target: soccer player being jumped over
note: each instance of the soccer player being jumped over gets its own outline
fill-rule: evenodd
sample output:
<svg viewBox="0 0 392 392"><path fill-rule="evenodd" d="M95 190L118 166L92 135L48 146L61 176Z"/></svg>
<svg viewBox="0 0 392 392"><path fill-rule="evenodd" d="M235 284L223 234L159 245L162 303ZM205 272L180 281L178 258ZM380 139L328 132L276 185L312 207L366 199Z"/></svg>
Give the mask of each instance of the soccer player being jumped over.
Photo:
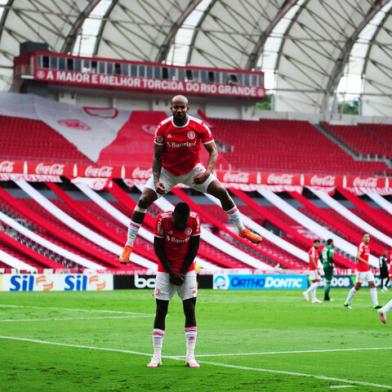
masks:
<svg viewBox="0 0 392 392"><path fill-rule="evenodd" d="M153 356L147 367L152 368L159 367L162 363L162 347L165 331L165 319L167 314L169 302L176 291L183 302L183 308L185 316L186 362L187 366L198 369L199 365L195 358L195 349L197 334L195 311L197 293L198 291L196 274L194 262L199 247L200 237L200 220L197 213L191 212L187 203L179 202L173 211L164 212L157 216L154 241L154 249L159 261L154 294L156 301L156 313L152 335L153 349Z"/></svg>
<svg viewBox="0 0 392 392"><path fill-rule="evenodd" d="M152 167L153 174L146 183L141 196L133 212L129 228L127 241L120 256L120 262L125 263L129 261L132 251L134 242L149 206L158 198L167 193L177 184L183 183L200 192L211 194L220 200L222 207L227 214L230 220L237 228L240 236L257 244L263 239L257 234L244 227L239 211L226 189L212 173L218 156L217 148L210 130L202 121L188 114L189 107L187 97L179 95L172 98L171 107L172 115L161 122L156 129L154 140L155 146ZM201 143L210 154L206 168L201 164L199 155Z"/></svg>

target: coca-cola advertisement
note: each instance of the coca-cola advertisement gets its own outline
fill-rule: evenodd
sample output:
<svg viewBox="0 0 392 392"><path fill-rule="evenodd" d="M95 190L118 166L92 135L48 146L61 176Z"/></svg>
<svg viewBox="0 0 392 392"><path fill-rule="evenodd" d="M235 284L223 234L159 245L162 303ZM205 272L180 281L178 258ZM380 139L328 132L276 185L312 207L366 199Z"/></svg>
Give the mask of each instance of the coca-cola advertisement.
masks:
<svg viewBox="0 0 392 392"><path fill-rule="evenodd" d="M72 164L68 163L50 162L25 162L25 166L27 169L27 174L30 174L44 176L65 176L70 177L72 174Z"/></svg>
<svg viewBox="0 0 392 392"><path fill-rule="evenodd" d="M13 173L23 173L23 167L24 163L23 161L5 160L0 160L0 173L10 174Z"/></svg>
<svg viewBox="0 0 392 392"><path fill-rule="evenodd" d="M307 174L305 175L304 176L304 186L317 187L330 187L343 186L343 176L333 175Z"/></svg>
<svg viewBox="0 0 392 392"><path fill-rule="evenodd" d="M92 178L121 178L121 166L115 166L107 165L97 166L93 164L79 164L78 167L78 176Z"/></svg>
<svg viewBox="0 0 392 392"><path fill-rule="evenodd" d="M125 175L122 177L129 179L134 179L145 180L149 179L152 174L152 168L131 167L127 166L125 168Z"/></svg>
<svg viewBox="0 0 392 392"><path fill-rule="evenodd" d="M257 184L258 182L258 177L256 172L236 171L216 171L215 174L220 181L224 183L243 184Z"/></svg>
<svg viewBox="0 0 392 392"><path fill-rule="evenodd" d="M369 176L346 176L346 182L345 186L348 188L383 188L387 187L386 178L382 178Z"/></svg>
<svg viewBox="0 0 392 392"><path fill-rule="evenodd" d="M262 181L261 179L262 184L271 185L279 185L294 186L298 186L302 185L301 177L303 177L299 174L281 173L262 173Z"/></svg>

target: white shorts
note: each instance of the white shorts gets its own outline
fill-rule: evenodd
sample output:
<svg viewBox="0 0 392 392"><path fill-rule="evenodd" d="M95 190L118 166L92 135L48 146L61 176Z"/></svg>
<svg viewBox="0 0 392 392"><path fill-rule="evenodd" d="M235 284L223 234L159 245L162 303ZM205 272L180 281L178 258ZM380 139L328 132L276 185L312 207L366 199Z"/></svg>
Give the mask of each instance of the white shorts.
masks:
<svg viewBox="0 0 392 392"><path fill-rule="evenodd" d="M357 271L356 274L356 282L358 282L362 284L365 280L367 282L372 281L374 282L375 280L374 275L372 271L360 272L362 271Z"/></svg>
<svg viewBox="0 0 392 392"><path fill-rule="evenodd" d="M195 166L191 172L182 175L176 176L172 174L168 171L166 169L162 168L160 176L160 181L165 187L167 193L175 186L180 183L187 185L196 190L202 193L207 193L207 189L211 182L217 180L214 174L211 173L207 179L201 184L197 184L193 183L193 177L197 174L206 170L204 166L200 163ZM146 181L145 187L153 190L156 192L153 176L152 176ZM162 196L161 194L157 193L158 198Z"/></svg>
<svg viewBox="0 0 392 392"><path fill-rule="evenodd" d="M182 301L192 298L197 298L198 289L196 271L189 271L185 276L185 280L183 284L179 286L170 283L169 278L169 274L165 272L157 272L155 285L154 296L157 299L168 301L172 298L176 290Z"/></svg>
<svg viewBox="0 0 392 392"><path fill-rule="evenodd" d="M309 278L311 281L320 280L320 276L318 270L309 270Z"/></svg>

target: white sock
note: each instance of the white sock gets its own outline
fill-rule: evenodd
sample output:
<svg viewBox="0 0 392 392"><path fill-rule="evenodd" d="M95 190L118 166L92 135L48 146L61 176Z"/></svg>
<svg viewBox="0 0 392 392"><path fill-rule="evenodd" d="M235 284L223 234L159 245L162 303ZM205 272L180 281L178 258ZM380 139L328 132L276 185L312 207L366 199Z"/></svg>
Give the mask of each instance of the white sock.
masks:
<svg viewBox="0 0 392 392"><path fill-rule="evenodd" d="M311 293L312 301L316 300L316 291L318 286L318 282L313 282L315 283L312 283L311 287L313 287L311 291Z"/></svg>
<svg viewBox="0 0 392 392"><path fill-rule="evenodd" d="M128 228L128 236L126 244L127 245L132 247L134 243L136 237L140 227L142 225L131 220L130 224Z"/></svg>
<svg viewBox="0 0 392 392"><path fill-rule="evenodd" d="M381 310L384 312L387 312L391 310L392 308L392 298L386 305L385 304Z"/></svg>
<svg viewBox="0 0 392 392"><path fill-rule="evenodd" d="M240 215L240 213L237 207L233 207L232 209L225 211L228 216L229 220L229 222L235 224L235 225L240 233L241 232L245 229L245 227L242 222Z"/></svg>
<svg viewBox="0 0 392 392"><path fill-rule="evenodd" d="M163 341L165 331L160 329L153 329L152 336L153 349L153 353L154 357L158 357L161 358Z"/></svg>
<svg viewBox="0 0 392 392"><path fill-rule="evenodd" d="M370 291L371 298L374 306L377 306L378 304L378 300L377 289L375 288L371 288Z"/></svg>
<svg viewBox="0 0 392 392"><path fill-rule="evenodd" d="M197 337L197 327L189 327L185 328L186 348L186 357L189 358L194 358L195 354L194 354Z"/></svg>
<svg viewBox="0 0 392 392"><path fill-rule="evenodd" d="M345 302L347 305L347 303L351 303L352 300L357 291L353 286L350 290Z"/></svg>

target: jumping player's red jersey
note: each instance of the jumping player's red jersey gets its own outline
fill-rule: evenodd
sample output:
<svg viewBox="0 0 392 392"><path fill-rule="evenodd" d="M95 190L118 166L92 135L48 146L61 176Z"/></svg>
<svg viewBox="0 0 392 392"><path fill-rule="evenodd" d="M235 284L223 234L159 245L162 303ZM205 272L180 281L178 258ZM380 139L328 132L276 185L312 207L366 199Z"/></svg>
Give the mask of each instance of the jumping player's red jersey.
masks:
<svg viewBox="0 0 392 392"><path fill-rule="evenodd" d="M165 147L161 157L162 161L162 166L172 174L177 176L191 172L196 165L200 162L199 152L201 143L205 144L212 143L214 140L210 130L202 121L194 117L188 115L188 121L184 126L180 127L175 125L172 117L168 117L159 124L155 132L154 143Z"/></svg>
<svg viewBox="0 0 392 392"><path fill-rule="evenodd" d="M358 248L358 252L357 255L366 261L369 261L370 251L369 245L367 245L363 242L361 242ZM366 272L370 270L370 266L369 265L358 260L357 263L356 268L357 266L357 271L364 272Z"/></svg>
<svg viewBox="0 0 392 392"><path fill-rule="evenodd" d="M309 270L315 270L317 269L319 254L318 250L316 249L312 246L309 250L308 252L309 258ZM312 263L312 258L314 258L316 266Z"/></svg>
<svg viewBox="0 0 392 392"><path fill-rule="evenodd" d="M197 213L191 212L188 220L186 229L183 231L179 231L174 228L172 217L172 210L158 215L156 222L156 224L154 236L164 239L164 248L165 254L171 264L173 271L180 272L185 258L188 252L189 246L189 241L192 236L200 236L200 219ZM158 262L158 271L165 272L165 268ZM194 263L192 263L188 271L194 270Z"/></svg>

